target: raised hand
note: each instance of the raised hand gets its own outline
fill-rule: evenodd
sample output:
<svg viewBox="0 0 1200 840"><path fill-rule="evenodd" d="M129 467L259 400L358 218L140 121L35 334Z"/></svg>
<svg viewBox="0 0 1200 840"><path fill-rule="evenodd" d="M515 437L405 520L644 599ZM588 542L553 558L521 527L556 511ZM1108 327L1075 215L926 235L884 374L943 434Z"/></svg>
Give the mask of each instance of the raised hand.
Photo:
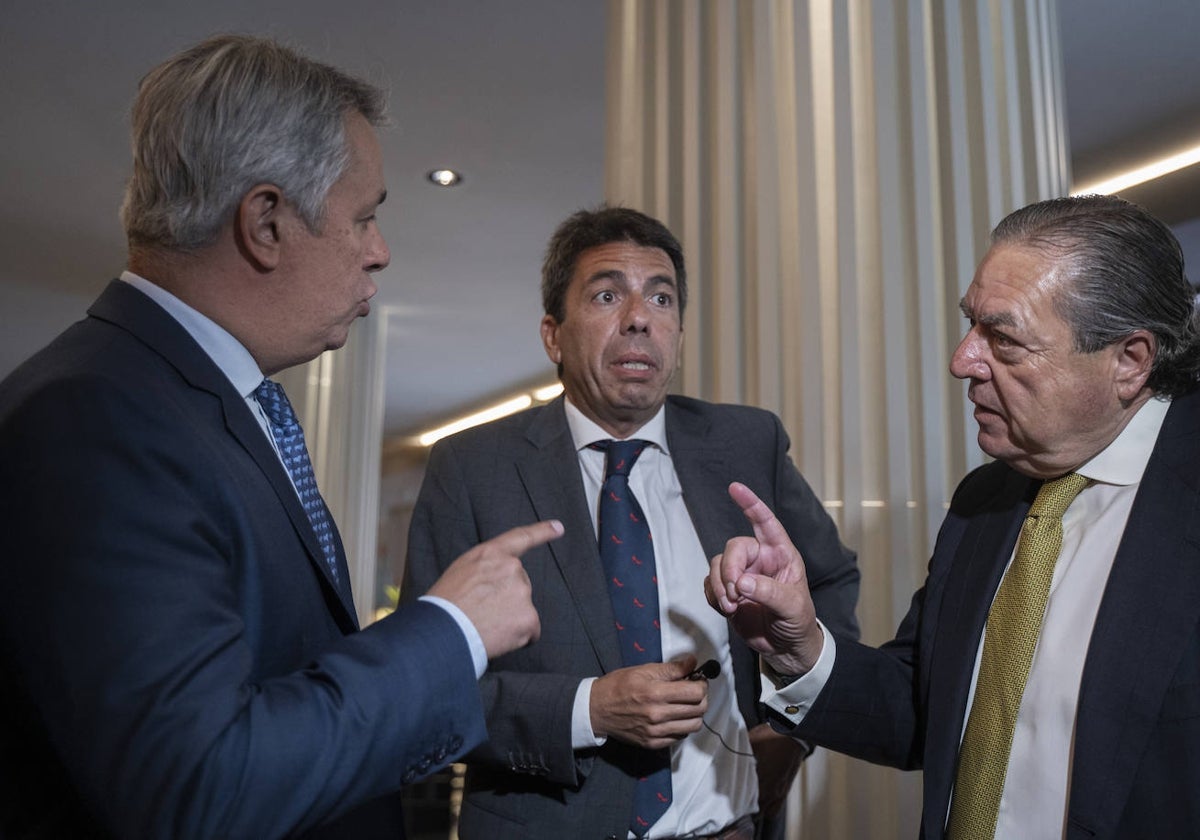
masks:
<svg viewBox="0 0 1200 840"><path fill-rule="evenodd" d="M780 674L803 674L812 668L821 652L822 636L807 583L803 560L782 526L769 508L746 486L735 482L729 486L729 494L753 526L754 537L736 537L727 543L724 553L713 558L705 585L705 592L710 604L730 618L736 632Z"/></svg>

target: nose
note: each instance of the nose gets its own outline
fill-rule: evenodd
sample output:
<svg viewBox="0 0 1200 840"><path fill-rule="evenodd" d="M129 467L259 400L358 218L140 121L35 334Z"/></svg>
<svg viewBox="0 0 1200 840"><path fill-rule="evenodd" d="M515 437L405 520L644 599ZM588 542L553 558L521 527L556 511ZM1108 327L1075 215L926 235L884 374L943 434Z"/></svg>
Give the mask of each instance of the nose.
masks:
<svg viewBox="0 0 1200 840"><path fill-rule="evenodd" d="M370 272L377 272L387 267L390 262L390 251L385 239L377 226L372 224L373 235L365 252L365 271Z"/></svg>
<svg viewBox="0 0 1200 840"><path fill-rule="evenodd" d="M951 357L949 368L952 375L960 379L987 380L990 376L990 369L985 358L987 344L985 339L979 333L977 327L973 326L962 339Z"/></svg>
<svg viewBox="0 0 1200 840"><path fill-rule="evenodd" d="M647 330L650 322L647 302L640 295L630 295L623 314L624 330L634 332L643 332Z"/></svg>

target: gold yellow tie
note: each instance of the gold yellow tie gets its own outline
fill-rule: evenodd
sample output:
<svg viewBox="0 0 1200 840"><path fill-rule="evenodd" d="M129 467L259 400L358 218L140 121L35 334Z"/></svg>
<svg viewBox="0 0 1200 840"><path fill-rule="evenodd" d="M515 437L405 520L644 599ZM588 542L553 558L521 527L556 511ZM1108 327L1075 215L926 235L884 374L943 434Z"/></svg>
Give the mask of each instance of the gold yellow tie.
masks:
<svg viewBox="0 0 1200 840"><path fill-rule="evenodd" d="M1062 543L1062 515L1087 482L1086 478L1074 473L1042 484L1023 526L1016 555L998 590L988 616L984 645L974 697L962 743L947 831L948 840L989 840L993 837L1011 749L1015 723L1047 603L1050 584Z"/></svg>

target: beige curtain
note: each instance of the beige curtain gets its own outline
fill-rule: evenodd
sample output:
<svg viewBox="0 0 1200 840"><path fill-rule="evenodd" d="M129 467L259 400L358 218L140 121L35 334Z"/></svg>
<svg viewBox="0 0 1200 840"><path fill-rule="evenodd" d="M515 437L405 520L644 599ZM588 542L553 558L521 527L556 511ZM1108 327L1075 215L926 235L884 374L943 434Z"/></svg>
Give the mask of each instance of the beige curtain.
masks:
<svg viewBox="0 0 1200 840"><path fill-rule="evenodd" d="M835 516L845 541L859 551L863 582L859 614L866 642L889 639L922 579L934 536L956 482L980 460L963 386L947 374L948 359L964 328L958 305L993 226L1006 212L1035 200L1065 193L1067 183L1056 9L1049 0L609 0L607 198L663 218L685 245L690 290L679 391L697 397L759 405L778 412L793 438L793 458ZM806 764L794 794L790 838L915 837L920 809L920 777L820 752Z"/></svg>

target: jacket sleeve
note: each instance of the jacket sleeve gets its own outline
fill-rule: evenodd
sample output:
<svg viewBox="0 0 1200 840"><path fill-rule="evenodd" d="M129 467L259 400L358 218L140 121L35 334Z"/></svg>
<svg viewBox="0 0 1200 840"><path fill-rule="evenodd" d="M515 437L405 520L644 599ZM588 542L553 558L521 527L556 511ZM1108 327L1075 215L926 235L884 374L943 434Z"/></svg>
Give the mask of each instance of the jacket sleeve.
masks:
<svg viewBox="0 0 1200 840"><path fill-rule="evenodd" d="M796 736L870 762L906 769L918 769L924 767L929 698L929 671L945 593L954 558L967 526L971 512L994 494L995 480L986 477L990 473L986 466L969 475L956 490L950 510L939 531L925 583L914 595L893 639L876 649L837 633L837 655L831 676L809 712L793 731ZM960 664L969 671L974 659Z"/></svg>

